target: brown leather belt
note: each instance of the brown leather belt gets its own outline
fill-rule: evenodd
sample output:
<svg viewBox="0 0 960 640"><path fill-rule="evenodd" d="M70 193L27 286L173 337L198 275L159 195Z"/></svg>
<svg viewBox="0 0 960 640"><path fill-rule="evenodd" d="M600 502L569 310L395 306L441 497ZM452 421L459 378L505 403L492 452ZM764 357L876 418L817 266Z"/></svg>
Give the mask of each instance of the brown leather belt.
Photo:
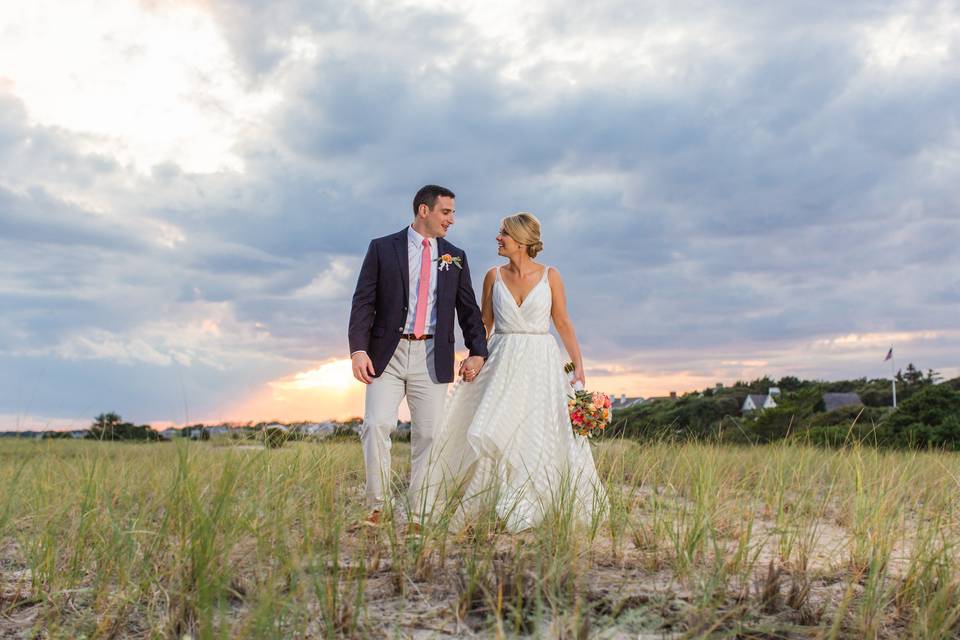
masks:
<svg viewBox="0 0 960 640"><path fill-rule="evenodd" d="M433 334L425 334L417 338L414 334L409 333L407 334L401 334L400 337L402 339L417 341L427 340L433 338Z"/></svg>

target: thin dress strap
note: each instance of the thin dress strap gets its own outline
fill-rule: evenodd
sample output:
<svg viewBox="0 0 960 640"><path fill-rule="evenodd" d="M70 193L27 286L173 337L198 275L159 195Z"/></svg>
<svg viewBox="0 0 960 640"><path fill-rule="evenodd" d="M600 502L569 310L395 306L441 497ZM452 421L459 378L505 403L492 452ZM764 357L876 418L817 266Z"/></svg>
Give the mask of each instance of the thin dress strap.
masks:
<svg viewBox="0 0 960 640"><path fill-rule="evenodd" d="M548 273L551 267L550 266L546 266L544 270L544 273L541 280L546 280L547 278Z"/></svg>

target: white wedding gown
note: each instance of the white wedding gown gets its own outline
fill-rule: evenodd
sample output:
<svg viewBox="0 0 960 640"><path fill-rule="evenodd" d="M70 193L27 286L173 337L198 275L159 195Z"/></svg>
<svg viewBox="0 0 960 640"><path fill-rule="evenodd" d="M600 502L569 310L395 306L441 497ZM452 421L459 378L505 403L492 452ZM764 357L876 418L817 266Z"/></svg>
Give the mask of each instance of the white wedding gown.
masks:
<svg viewBox="0 0 960 640"><path fill-rule="evenodd" d="M447 398L439 434L436 438L431 477L440 499L460 496L458 517L468 519L485 505L495 504L497 515L510 531L520 531L536 525L552 510L572 512L574 519L587 523L606 514L606 493L598 476L588 439L573 434L566 402L572 391L556 340L550 333L552 297L546 268L542 278L519 307L504 283L498 267L492 293L494 332L489 341L489 357L474 382L455 382Z"/></svg>

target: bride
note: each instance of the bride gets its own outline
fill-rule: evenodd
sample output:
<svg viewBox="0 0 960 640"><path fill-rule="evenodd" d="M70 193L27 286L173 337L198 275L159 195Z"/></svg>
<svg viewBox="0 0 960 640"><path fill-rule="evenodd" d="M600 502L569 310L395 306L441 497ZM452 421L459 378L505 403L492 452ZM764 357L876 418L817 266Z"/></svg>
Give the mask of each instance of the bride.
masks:
<svg viewBox="0 0 960 640"><path fill-rule="evenodd" d="M573 325L568 315L564 287L560 273L533 260L542 249L539 220L530 213L518 213L503 219L497 239L499 254L510 261L487 272L484 280L481 310L489 341L489 357L472 384L456 383L448 396L433 456L431 486L442 492L440 497L459 505L459 518L478 514L484 505L492 505L509 531L520 531L536 525L553 510L571 511L577 520L587 522L604 514L607 497L597 474L589 442L572 431L567 403L573 384L585 382L582 360ZM551 319L574 365L572 379L568 381L558 344L549 332ZM466 370L466 380L473 378L473 371Z"/></svg>

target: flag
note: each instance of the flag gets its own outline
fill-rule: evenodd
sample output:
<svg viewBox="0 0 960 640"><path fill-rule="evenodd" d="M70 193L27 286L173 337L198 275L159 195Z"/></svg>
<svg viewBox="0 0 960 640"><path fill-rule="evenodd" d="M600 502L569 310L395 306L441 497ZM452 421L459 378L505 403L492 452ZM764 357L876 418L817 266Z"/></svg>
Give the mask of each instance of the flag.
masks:
<svg viewBox="0 0 960 640"><path fill-rule="evenodd" d="M890 360L893 356L893 351L892 346L884 359L884 362Z"/></svg>

